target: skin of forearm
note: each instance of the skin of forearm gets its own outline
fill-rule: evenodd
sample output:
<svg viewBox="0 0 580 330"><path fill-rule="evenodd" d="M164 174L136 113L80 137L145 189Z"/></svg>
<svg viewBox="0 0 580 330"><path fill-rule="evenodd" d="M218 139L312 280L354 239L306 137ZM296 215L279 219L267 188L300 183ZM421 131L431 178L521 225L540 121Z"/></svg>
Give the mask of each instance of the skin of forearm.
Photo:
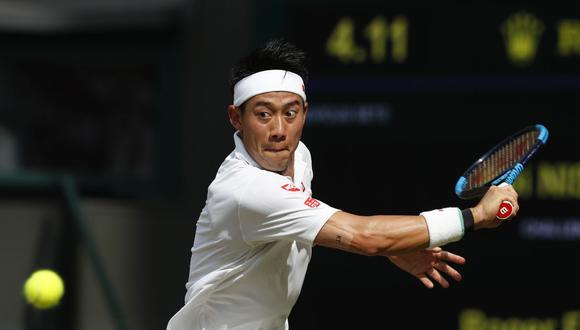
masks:
<svg viewBox="0 0 580 330"><path fill-rule="evenodd" d="M358 216L341 212L334 215L327 223L317 238L317 244L350 252L366 255L375 255L390 256L423 249L428 246L429 238L427 227L423 216L400 216L390 215L368 216Z"/></svg>
<svg viewBox="0 0 580 330"><path fill-rule="evenodd" d="M362 239L366 240L367 248L374 255L391 256L424 249L428 247L429 241L429 236L427 226L425 220L422 216L370 216L368 219L368 229ZM357 241L358 237L355 237L354 244L359 244Z"/></svg>

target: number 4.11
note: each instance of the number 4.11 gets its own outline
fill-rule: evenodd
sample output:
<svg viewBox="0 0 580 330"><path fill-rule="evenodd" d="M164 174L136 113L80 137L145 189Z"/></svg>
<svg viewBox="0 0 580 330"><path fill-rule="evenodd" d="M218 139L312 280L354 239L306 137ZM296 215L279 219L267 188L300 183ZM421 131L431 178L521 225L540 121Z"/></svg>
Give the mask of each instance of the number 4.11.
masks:
<svg viewBox="0 0 580 330"><path fill-rule="evenodd" d="M338 21L326 42L326 53L344 63L362 63L368 60L378 64L385 63L389 58L387 45L389 40L391 42L390 53L390 57L394 63L401 63L406 60L408 53L408 23L406 18L401 16L394 18L389 25L387 21L383 16L377 16L370 21L364 29L363 34L364 38L369 42L369 47L368 51L356 43L355 36L355 25L353 19L349 17L343 17Z"/></svg>

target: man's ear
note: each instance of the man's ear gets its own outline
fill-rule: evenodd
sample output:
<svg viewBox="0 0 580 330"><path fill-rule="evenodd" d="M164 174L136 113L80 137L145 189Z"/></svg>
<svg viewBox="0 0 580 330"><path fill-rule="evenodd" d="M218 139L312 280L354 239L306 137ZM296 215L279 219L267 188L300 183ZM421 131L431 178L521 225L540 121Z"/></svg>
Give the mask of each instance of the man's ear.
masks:
<svg viewBox="0 0 580 330"><path fill-rule="evenodd" d="M236 130L241 131L242 125L242 118L241 110L240 108L233 105L229 105L227 110L230 123Z"/></svg>
<svg viewBox="0 0 580 330"><path fill-rule="evenodd" d="M308 102L305 102L304 105L304 122L306 121L306 117L308 113L308 110L309 106Z"/></svg>

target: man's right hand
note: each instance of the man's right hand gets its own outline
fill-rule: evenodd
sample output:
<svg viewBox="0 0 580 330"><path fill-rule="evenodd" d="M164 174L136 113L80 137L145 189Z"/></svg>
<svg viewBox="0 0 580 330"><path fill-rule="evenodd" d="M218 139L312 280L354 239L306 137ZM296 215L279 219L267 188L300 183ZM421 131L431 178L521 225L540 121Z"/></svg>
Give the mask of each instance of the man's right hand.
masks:
<svg viewBox="0 0 580 330"><path fill-rule="evenodd" d="M497 213L502 201L509 201L513 206L513 213L512 217L516 215L519 209L518 201L518 194L511 185L506 185L501 187L497 186L491 186L490 188L475 207L471 208L474 218L474 229L489 228L494 228L500 225L504 220L497 219Z"/></svg>

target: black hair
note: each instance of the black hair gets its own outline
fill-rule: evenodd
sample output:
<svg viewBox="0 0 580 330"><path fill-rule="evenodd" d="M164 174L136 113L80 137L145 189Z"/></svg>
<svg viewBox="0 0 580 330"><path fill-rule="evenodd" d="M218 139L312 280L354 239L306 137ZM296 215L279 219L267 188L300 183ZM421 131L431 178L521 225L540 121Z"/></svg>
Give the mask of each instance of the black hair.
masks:
<svg viewBox="0 0 580 330"><path fill-rule="evenodd" d="M308 71L305 64L305 52L301 50L294 45L282 39L275 39L268 42L264 47L255 49L247 56L240 59L232 68L230 82L230 87L233 93L233 88L236 83L246 77L260 71L276 69L290 71L300 76L306 85L308 78Z"/></svg>

